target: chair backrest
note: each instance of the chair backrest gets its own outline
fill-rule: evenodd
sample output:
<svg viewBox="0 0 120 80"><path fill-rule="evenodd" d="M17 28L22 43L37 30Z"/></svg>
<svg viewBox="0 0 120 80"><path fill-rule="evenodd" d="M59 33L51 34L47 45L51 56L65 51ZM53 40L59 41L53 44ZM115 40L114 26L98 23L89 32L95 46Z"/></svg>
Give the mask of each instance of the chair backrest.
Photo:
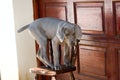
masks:
<svg viewBox="0 0 120 80"><path fill-rule="evenodd" d="M79 57L79 41L77 41L77 45L76 46L72 46L72 56L71 54L72 58L71 61L72 65L75 65L75 62L78 54ZM51 63L53 63L53 55L52 44L51 40L48 39L47 48L47 54ZM60 57L60 63L63 64L63 58L64 52L63 54L64 49L64 45L59 45Z"/></svg>

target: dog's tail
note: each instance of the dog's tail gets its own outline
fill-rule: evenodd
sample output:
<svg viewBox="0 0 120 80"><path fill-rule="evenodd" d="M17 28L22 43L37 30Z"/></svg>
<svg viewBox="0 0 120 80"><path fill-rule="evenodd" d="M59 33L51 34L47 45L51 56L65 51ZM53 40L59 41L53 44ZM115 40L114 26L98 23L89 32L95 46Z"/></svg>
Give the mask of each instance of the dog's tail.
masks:
<svg viewBox="0 0 120 80"><path fill-rule="evenodd" d="M24 26L18 30L16 31L19 33L23 31L29 27L29 23L28 25Z"/></svg>

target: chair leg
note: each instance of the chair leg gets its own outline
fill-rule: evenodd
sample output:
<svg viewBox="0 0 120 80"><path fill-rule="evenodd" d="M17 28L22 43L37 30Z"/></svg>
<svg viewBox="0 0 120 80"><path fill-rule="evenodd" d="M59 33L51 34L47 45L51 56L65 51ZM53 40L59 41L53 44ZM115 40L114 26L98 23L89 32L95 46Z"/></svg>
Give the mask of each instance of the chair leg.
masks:
<svg viewBox="0 0 120 80"><path fill-rule="evenodd" d="M53 76L52 75L51 80L57 80L56 77L57 76Z"/></svg>
<svg viewBox="0 0 120 80"><path fill-rule="evenodd" d="M37 80L38 75L36 73L34 80Z"/></svg>
<svg viewBox="0 0 120 80"><path fill-rule="evenodd" d="M75 80L75 78L73 72L70 72L71 80Z"/></svg>

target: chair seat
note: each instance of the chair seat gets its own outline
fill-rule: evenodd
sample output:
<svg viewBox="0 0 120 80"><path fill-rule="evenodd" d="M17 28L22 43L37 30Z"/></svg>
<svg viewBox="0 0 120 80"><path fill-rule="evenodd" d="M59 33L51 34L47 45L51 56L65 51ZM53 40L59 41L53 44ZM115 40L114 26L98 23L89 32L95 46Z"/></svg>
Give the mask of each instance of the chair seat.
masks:
<svg viewBox="0 0 120 80"><path fill-rule="evenodd" d="M42 66L40 67L30 68L29 72L30 71L32 73L40 74L40 75L53 76L57 76L55 75L60 74L74 71L76 70L76 67L65 67L61 69L63 70L53 70L47 67Z"/></svg>

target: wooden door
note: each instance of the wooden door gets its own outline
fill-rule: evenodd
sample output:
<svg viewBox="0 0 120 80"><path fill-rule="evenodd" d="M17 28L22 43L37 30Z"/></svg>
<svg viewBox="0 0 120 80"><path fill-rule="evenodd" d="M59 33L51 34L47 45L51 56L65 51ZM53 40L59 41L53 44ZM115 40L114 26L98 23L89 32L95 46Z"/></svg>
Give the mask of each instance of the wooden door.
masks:
<svg viewBox="0 0 120 80"><path fill-rule="evenodd" d="M34 4L34 16L36 20L36 18L45 17L55 17L68 21L75 23L81 26L83 34L83 36L80 43L79 44L79 54L77 62L76 61L77 70L74 72L76 80L120 80L120 0L33 0ZM62 75L58 75L57 78L59 80L70 80L69 78L69 74L60 74Z"/></svg>

